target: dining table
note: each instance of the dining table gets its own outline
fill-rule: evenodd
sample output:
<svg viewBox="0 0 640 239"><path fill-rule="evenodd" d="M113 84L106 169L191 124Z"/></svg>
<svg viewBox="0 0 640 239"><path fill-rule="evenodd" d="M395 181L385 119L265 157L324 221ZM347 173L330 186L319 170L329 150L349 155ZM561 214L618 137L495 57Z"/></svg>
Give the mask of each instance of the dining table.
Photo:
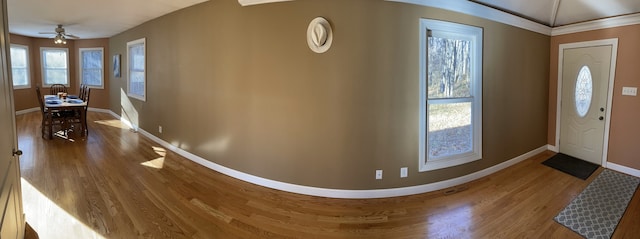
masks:
<svg viewBox="0 0 640 239"><path fill-rule="evenodd" d="M85 136L86 128L86 112L87 102L80 99L76 96L70 95L64 98L57 95L44 95L44 106L47 112L76 112L78 113L81 136ZM51 138L53 134L52 127L49 127L49 138Z"/></svg>

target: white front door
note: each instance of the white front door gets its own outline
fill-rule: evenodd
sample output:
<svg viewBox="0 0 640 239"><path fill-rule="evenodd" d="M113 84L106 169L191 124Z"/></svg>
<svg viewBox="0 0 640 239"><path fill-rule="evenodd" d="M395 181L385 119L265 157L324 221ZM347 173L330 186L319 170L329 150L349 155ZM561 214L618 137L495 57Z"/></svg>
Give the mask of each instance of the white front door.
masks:
<svg viewBox="0 0 640 239"><path fill-rule="evenodd" d="M602 165L604 140L605 140L605 120L607 109L607 104L612 51L612 45L590 47L568 48L563 50L562 77L561 117L559 151L565 154L600 165Z"/></svg>
<svg viewBox="0 0 640 239"><path fill-rule="evenodd" d="M17 141L16 137L12 82L9 76L10 69L8 60L9 56L9 37L7 21L7 0L0 0L0 129L2 129L0 136L0 179L0 219L0 238L5 238L18 239L24 237L25 221L22 206L22 198L20 180L19 155L17 152Z"/></svg>

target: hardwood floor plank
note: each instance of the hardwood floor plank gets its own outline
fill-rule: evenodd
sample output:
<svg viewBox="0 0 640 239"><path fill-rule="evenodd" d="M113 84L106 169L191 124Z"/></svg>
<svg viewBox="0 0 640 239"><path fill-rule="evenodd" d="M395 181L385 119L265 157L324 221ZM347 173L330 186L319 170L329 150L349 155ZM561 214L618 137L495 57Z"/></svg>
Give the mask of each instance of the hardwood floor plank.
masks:
<svg viewBox="0 0 640 239"><path fill-rule="evenodd" d="M83 138L72 133L69 140L58 138L46 141L40 137L39 112L16 116L20 147L24 152L21 163L27 218L40 238L303 238L341 239L349 238L581 238L577 234L553 221L553 217L574 199L603 169L598 169L588 180L581 180L540 164L554 153L544 152L497 173L453 188L413 196L377 199L335 199L301 195L271 189L244 182L213 171L171 152L141 135L128 129L108 114L88 112L89 137ZM640 197L638 190L612 238L634 238L640 235Z"/></svg>

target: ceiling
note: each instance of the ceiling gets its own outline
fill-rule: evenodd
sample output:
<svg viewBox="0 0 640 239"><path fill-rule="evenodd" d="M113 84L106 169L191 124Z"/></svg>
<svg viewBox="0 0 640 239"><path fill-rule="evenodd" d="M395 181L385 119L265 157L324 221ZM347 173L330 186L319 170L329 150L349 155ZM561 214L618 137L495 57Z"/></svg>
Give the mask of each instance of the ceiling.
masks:
<svg viewBox="0 0 640 239"><path fill-rule="evenodd" d="M632 14L640 12L640 1L636 0L469 0L483 5L507 12L542 24L551 27L561 26L612 17Z"/></svg>
<svg viewBox="0 0 640 239"><path fill-rule="evenodd" d="M11 33L34 37L52 37L52 35L43 35L38 32L52 32L57 24L62 24L68 33L78 36L83 39L100 38L110 37L155 18L177 10L203 2L208 0L8 0L9 29ZM467 1L479 4L525 18L549 27L562 26L594 20L617 16L640 13L640 1L636 0L469 0ZM275 0L240 0L241 5L244 2L258 3L274 1ZM463 2L467 0L441 0L448 1ZM428 0L413 0L418 2Z"/></svg>
<svg viewBox="0 0 640 239"><path fill-rule="evenodd" d="M34 37L53 37L53 35L43 35L38 32L53 32L57 24L62 24L67 33L75 35L83 39L102 38L110 37L158 17L177 10L203 2L208 0L7 0L8 5L9 31L16 34Z"/></svg>

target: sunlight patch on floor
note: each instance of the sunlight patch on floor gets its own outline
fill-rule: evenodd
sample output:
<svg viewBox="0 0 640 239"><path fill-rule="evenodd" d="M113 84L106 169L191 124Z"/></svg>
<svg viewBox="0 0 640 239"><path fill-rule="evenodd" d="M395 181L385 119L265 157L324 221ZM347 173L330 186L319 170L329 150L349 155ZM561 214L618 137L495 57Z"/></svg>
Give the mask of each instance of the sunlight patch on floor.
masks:
<svg viewBox="0 0 640 239"><path fill-rule="evenodd" d="M452 208L443 212L434 214L429 216L427 222L427 232L429 236L440 238L472 238L471 231L473 224L473 207L469 205L463 205L456 208Z"/></svg>
<svg viewBox="0 0 640 239"><path fill-rule="evenodd" d="M162 169L163 167L166 154L166 149L159 147L154 147L156 146L152 147L155 152L161 157L151 160L141 163L141 165L149 167L158 169Z"/></svg>
<svg viewBox="0 0 640 239"><path fill-rule="evenodd" d="M22 177L22 187L24 211L26 216L26 220L37 233L40 238L52 239L85 238L105 239L104 237L65 211L44 195L34 187L26 180Z"/></svg>
<svg viewBox="0 0 640 239"><path fill-rule="evenodd" d="M71 138L69 138L68 133L68 132L63 131L65 130L61 130L59 131L58 131L53 134L54 136L62 139L67 140L71 142L75 142L75 140Z"/></svg>
<svg viewBox="0 0 640 239"><path fill-rule="evenodd" d="M158 158L141 163L141 165L149 167L158 169L162 169L163 167L164 161L164 157L159 157L161 158Z"/></svg>
<svg viewBox="0 0 640 239"><path fill-rule="evenodd" d="M125 129L127 129L131 128L121 122L120 120L115 120L115 119L113 120L105 120L93 121L98 124L114 127L117 128Z"/></svg>

